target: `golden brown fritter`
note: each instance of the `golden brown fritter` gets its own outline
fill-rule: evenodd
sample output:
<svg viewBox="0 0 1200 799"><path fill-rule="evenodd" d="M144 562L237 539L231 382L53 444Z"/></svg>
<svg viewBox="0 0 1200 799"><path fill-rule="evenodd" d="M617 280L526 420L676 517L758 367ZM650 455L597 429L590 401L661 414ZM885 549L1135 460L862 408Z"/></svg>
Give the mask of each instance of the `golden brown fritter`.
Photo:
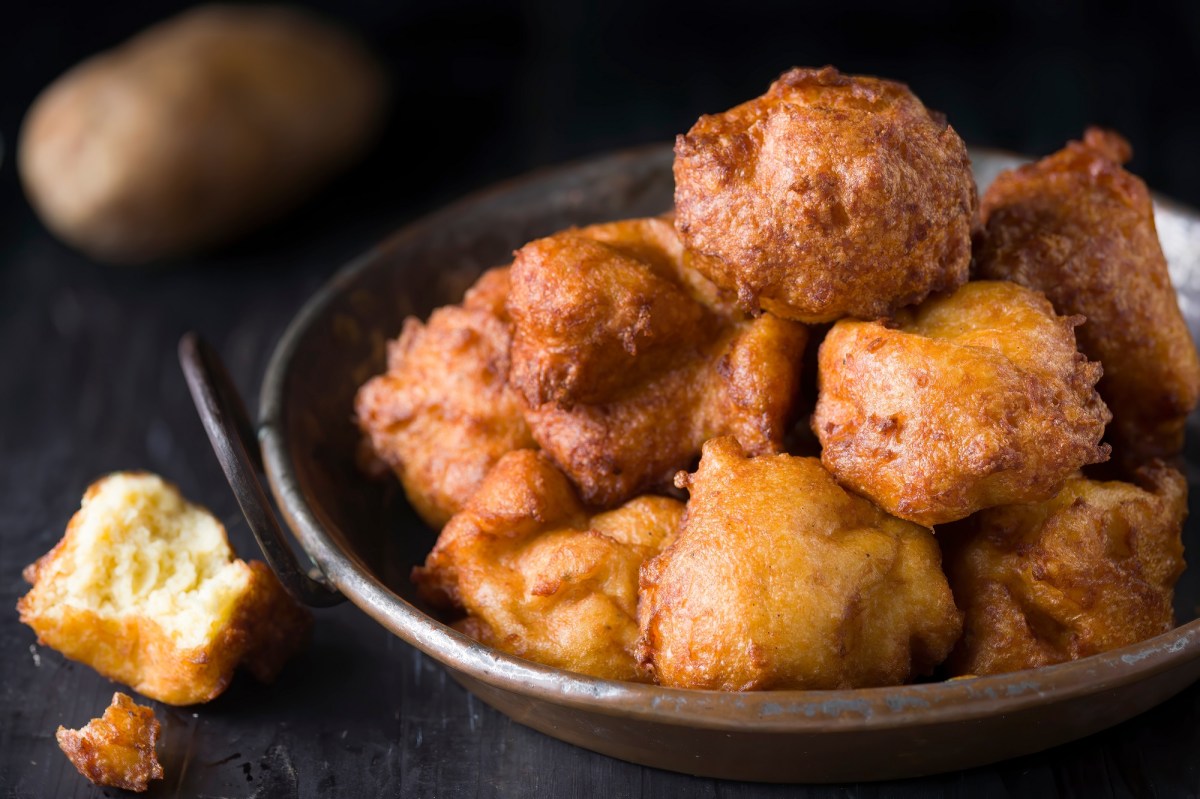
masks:
<svg viewBox="0 0 1200 799"><path fill-rule="evenodd" d="M425 325L413 317L406 320L399 338L389 344L387 372L362 385L356 399L357 420L374 453L394 470L414 508L428 524L438 529L461 508L502 455L514 449L534 446L516 395L507 384L511 333L504 305L509 289L508 268L488 270L466 294L462 303L435 310Z"/></svg>
<svg viewBox="0 0 1200 799"><path fill-rule="evenodd" d="M791 418L806 335L804 326L766 314L747 320L722 303L714 286L695 272L672 227L663 219L642 219L569 230L524 246L515 257L509 306L514 328L511 381L526 402L526 418L534 439L578 487L585 503L608 508L647 490L669 484L675 472L692 465L705 439L731 433L752 453L780 451Z"/></svg>
<svg viewBox="0 0 1200 799"><path fill-rule="evenodd" d="M115 473L90 485L61 542L24 572L33 588L17 602L20 619L35 631L40 642L149 697L168 704L183 705L209 701L225 690L239 664L267 682L307 643L312 615L291 598L265 563L237 560L220 522L205 509L187 502L175 487L148 473Z"/></svg>
<svg viewBox="0 0 1200 799"><path fill-rule="evenodd" d="M831 689L898 684L930 671L948 655L961 632L961 618L941 569L939 546L929 531L890 516L838 486L818 460L781 454L748 458L732 437L708 441L697 473L680 475L679 484L691 491L683 523L674 544L642 567L639 660L666 686L728 690Z"/></svg>
<svg viewBox="0 0 1200 799"><path fill-rule="evenodd" d="M866 496L891 514L928 526L954 521L986 507L1044 500L1054 495L1069 475L1084 465L1107 459L1108 447L1099 443L1110 415L1094 387L1103 369L1076 352L1073 330L1079 319L1057 317L1044 296L1013 283L981 281L967 284L949 296L929 300L915 310L898 315L895 329L876 322L839 321L826 336L819 353L819 399L811 424L823 447L822 461L842 484Z"/></svg>
<svg viewBox="0 0 1200 799"><path fill-rule="evenodd" d="M1187 482L1181 474L1156 460L1136 474L1140 487L1122 482L1098 482L1074 476L1054 498L1042 503L991 508L938 533L946 542L946 569L957 601L965 613L965 635L948 662L954 675L1002 673L1068 661L1138 642L1173 628L1172 589L1184 568L1181 528L1187 511Z"/></svg>
<svg viewBox="0 0 1200 799"><path fill-rule="evenodd" d="M1179 308L1155 227L1151 197L1144 183L1120 166L1132 155L1128 143L1117 134L1092 128L1087 131L1082 142L1074 142L1038 162L1000 174L984 196L981 208L987 231L977 258L977 270L986 278L1011 280L1044 292L1061 315L1081 314L1088 320L1076 330L1081 352L1103 364L1104 374L1098 388L1114 415L1108 434L1119 460L1132 467L1154 457L1171 457L1182 451L1185 419L1200 398L1200 360Z"/></svg>
<svg viewBox="0 0 1200 799"><path fill-rule="evenodd" d="M151 708L135 704L129 696L117 692L101 718L92 720L80 730L69 730L59 725L56 736L59 746L82 776L97 785L137 792L146 792L150 779L161 780L164 774L154 749L162 728Z"/></svg>
<svg viewBox="0 0 1200 799"><path fill-rule="evenodd" d="M722 287L736 291L741 305L806 322L830 321L849 315L874 319L967 281L977 195L965 144L943 118L931 112L902 84L870 77L846 76L827 66L822 69L795 68L783 74L764 95L718 115L703 116L675 146L676 224L687 246L711 258L697 260L697 268Z"/></svg>
<svg viewBox="0 0 1200 799"><path fill-rule="evenodd" d="M603 678L633 680L642 678L633 656L637 634L638 569L645 559L656 554L673 537L683 511L682 503L666 497L642 496L615 510L590 517L563 474L541 453L521 449L503 456L464 509L446 525L424 568L414 569L413 577L423 596L436 605L464 608L469 615L459 628L490 646L541 663Z"/></svg>
<svg viewBox="0 0 1200 799"><path fill-rule="evenodd" d="M630 382L643 380L671 368L678 358L681 337L712 337L717 322L713 308L728 314L715 286L692 268L695 257L685 251L669 220L648 217L568 230L526 244L515 254L508 305L514 322L510 382L534 406L553 401L568 406L578 403L602 403L621 393Z"/></svg>

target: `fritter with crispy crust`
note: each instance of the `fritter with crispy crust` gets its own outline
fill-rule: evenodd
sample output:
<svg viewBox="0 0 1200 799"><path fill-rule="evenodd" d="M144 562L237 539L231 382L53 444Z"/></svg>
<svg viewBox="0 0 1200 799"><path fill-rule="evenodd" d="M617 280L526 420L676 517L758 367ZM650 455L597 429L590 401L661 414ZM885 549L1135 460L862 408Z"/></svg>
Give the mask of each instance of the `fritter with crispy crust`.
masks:
<svg viewBox="0 0 1200 799"><path fill-rule="evenodd" d="M639 660L665 686L728 690L831 689L899 684L929 672L949 654L961 631L961 619L940 566L939 546L929 531L890 516L838 486L818 460L781 454L747 458L735 440L727 437L707 442L697 473L680 475L679 485L691 491L684 520L674 544L642 567Z"/></svg>
<svg viewBox="0 0 1200 799"><path fill-rule="evenodd" d="M732 434L752 453L780 451L791 418L806 335L805 327L767 314L748 320L722 301L715 287L693 269L695 259L684 250L668 221L644 218L570 230L528 244L517 253L512 269L512 289L508 304L514 327L511 380L526 401L526 419L535 440L576 484L586 503L608 508L650 489L668 485L676 471L692 466L704 441L718 435Z"/></svg>
<svg viewBox="0 0 1200 799"><path fill-rule="evenodd" d="M458 512L501 456L514 449L534 446L517 397L508 385L510 326L504 307L509 288L509 269L499 268L487 271L465 295L462 305L447 306L434 311L425 325L415 318L408 318L399 337L388 346L388 371L361 386L356 399L357 420L375 455L388 464L398 476L413 507L431 527L440 528L454 513Z"/></svg>
<svg viewBox="0 0 1200 799"><path fill-rule="evenodd" d="M612 511L590 516L568 481L543 454L524 449L504 455L463 510L446 525L424 567L415 569L412 576L424 597L437 606L464 608L469 615L458 627L488 645L534 661L598 677L629 680L641 679L633 654L637 635L638 569L672 539L683 511L683 504L667 497L641 496Z"/></svg>
<svg viewBox="0 0 1200 799"><path fill-rule="evenodd" d="M643 380L672 367L678 356L681 336L712 336L714 308L724 310L716 288L691 267L696 258L685 251L670 223L662 218L645 218L572 229L528 243L517 252L512 270L508 307L514 321L510 381L534 407L551 401L565 405L605 402L623 390L631 381Z"/></svg>
<svg viewBox="0 0 1200 799"><path fill-rule="evenodd" d="M827 66L822 69L795 68L783 74L764 95L725 112L701 117L686 135L678 137L675 148L676 224L686 245L710 258L697 260L697 267L721 287L735 291L745 309L765 309L784 317L812 323L852 316L877 318L925 298L931 292L952 289L967 280L977 196L966 147L944 118L931 112L902 84L871 77L847 76Z"/></svg>
<svg viewBox="0 0 1200 799"><path fill-rule="evenodd" d="M99 480L88 489L61 542L24 572L33 588L17 603L21 621L36 631L39 641L148 697L168 704L185 705L211 700L224 691L239 664L247 667L257 678L268 681L306 644L312 620L308 610L294 602L265 563L236 560L221 523L206 510L185 501L174 486L149 473L116 473Z"/></svg>
<svg viewBox="0 0 1200 799"><path fill-rule="evenodd" d="M151 708L137 705L128 695L117 692L101 718L92 720L80 730L72 730L59 726L55 735L59 746L80 774L96 785L137 792L146 792L150 780L162 780L164 775L155 750L161 727Z"/></svg>
<svg viewBox="0 0 1200 799"><path fill-rule="evenodd" d="M1080 319L1057 317L1043 295L1010 282L969 282L950 296L929 300L914 311L901 313L894 328L876 322L840 321L829 331L819 351L819 398L811 424L822 445L822 461L842 484L868 497L889 513L928 526L954 521L985 507L1048 500L1075 470L1107 459L1109 446L1099 444L1110 414L1094 388L1103 370L1076 351L1073 329Z"/></svg>
<svg viewBox="0 0 1200 799"><path fill-rule="evenodd" d="M1068 661L1138 642L1170 630L1174 625L1172 605L1173 588L1184 568L1181 528L1187 511L1187 482L1181 474L1156 460L1137 472L1138 486L1122 482L1098 482L1074 476L1055 497L1045 502L988 509L938 533L946 542L946 569L957 601L965 613L965 635L948 662L953 674L986 674L1008 672Z"/></svg>
<svg viewBox="0 0 1200 799"><path fill-rule="evenodd" d="M1083 142L1074 142L1038 162L1002 173L984 195L981 208L987 231L977 258L977 270L986 278L1011 280L1044 292L1061 315L1082 314L1087 320L1077 331L1080 351L1103 364L1105 374L1098 387L1114 416L1108 433L1119 461L1133 467L1153 457L1171 457L1182 451L1185 419L1200 399L1200 359L1180 310L1155 227L1151 197L1143 181L1120 167L1132 156L1128 143L1117 134L1093 128L1086 131Z"/></svg>

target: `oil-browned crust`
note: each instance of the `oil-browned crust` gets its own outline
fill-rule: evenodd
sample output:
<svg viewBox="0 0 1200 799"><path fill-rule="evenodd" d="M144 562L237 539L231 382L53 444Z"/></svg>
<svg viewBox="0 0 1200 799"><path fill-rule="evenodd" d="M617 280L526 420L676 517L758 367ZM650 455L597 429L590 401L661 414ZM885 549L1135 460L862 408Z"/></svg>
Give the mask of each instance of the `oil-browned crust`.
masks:
<svg viewBox="0 0 1200 799"><path fill-rule="evenodd" d="M508 305L514 328L510 377L526 407L525 417L535 440L573 481L587 504L608 508L645 491L668 485L675 472L693 464L705 439L731 433L752 453L779 451L791 420L806 334L804 326L766 314L750 320L734 310L713 285L695 271L696 256L685 252L668 220L657 218L623 221L570 230L528 244L516 254Z"/></svg>
<svg viewBox="0 0 1200 799"><path fill-rule="evenodd" d="M686 252L669 221L659 218L645 218L567 230L526 244L515 255L508 306L514 322L510 383L534 406L553 401L565 405L604 402L621 393L629 383L644 380L671 367L679 356L681 337L711 339L718 330L713 307L722 305L716 287L694 270L694 256Z"/></svg>
<svg viewBox="0 0 1200 799"><path fill-rule="evenodd" d="M312 613L290 596L267 564L261 561L249 561L248 565L253 573L252 589L239 609L234 626L245 630L246 644L238 664L260 682L272 683L287 662L306 648L310 640L313 622Z"/></svg>
<svg viewBox="0 0 1200 799"><path fill-rule="evenodd" d="M163 780L163 770L157 758L155 747L161 728L151 708L135 704L129 696L117 692L101 718L92 720L80 730L72 730L59 726L55 735L59 746L82 776L97 785L137 792L147 791L149 780Z"/></svg>
<svg viewBox="0 0 1200 799"><path fill-rule="evenodd" d="M743 306L806 322L831 321L848 315L875 319L966 281L971 255L971 235L978 203L966 145L940 115L929 112L905 85L871 77L847 76L828 66L822 69L795 68L783 74L764 95L725 112L701 117L686 135L677 137L674 162L676 225L687 246L707 256L696 266L721 287L735 291Z"/></svg>
<svg viewBox="0 0 1200 799"><path fill-rule="evenodd" d="M465 296L462 304L436 309L425 324L414 318L407 319L399 338L389 344L387 371L361 386L355 402L357 421L375 455L389 465L400 480L413 507L432 526L439 529L454 513L458 512L499 458L510 450L534 446L515 393L508 386L510 326L504 307L509 288L509 268L498 268L486 272Z"/></svg>
<svg viewBox="0 0 1200 799"><path fill-rule="evenodd" d="M949 296L930 300L915 310L899 315L897 328L874 322L840 321L829 331L819 351L819 399L811 424L822 445L822 461L842 484L868 497L889 513L928 526L954 521L985 507L1046 500L1057 492L1067 477L1083 465L1105 461L1109 446L1099 444L1110 414L1094 388L1102 368L1076 352L1073 330L1079 319L1058 317L1042 295L1013 283L981 281L967 284Z"/></svg>
<svg viewBox="0 0 1200 799"><path fill-rule="evenodd" d="M986 278L1011 280L1044 292L1059 313L1087 317L1076 332L1081 352L1103 364L1105 374L1098 388L1114 415L1108 433L1118 460L1131 467L1154 457L1172 457L1182 450L1185 420L1200 398L1200 359L1179 308L1155 227L1151 197L1143 181L1120 167L1132 155L1128 143L1117 134L1090 128L1082 140L1035 163L1002 173L983 196L981 211L987 229L977 256L977 273Z"/></svg>
<svg viewBox="0 0 1200 799"><path fill-rule="evenodd" d="M679 485L691 491L683 523L675 542L641 568L639 661L665 686L726 690L837 689L898 684L930 671L948 655L961 632L961 620L943 573L938 545L930 531L890 516L839 486L817 460L780 454L748 458L732 437L707 442L696 474L680 474Z"/></svg>
<svg viewBox="0 0 1200 799"><path fill-rule="evenodd" d="M1173 628L1173 588L1184 568L1181 528L1187 512L1187 481L1180 473L1156 460L1137 472L1138 486L1122 482L1099 482L1073 476L1053 499L1041 503L992 508L938 532L946 544L947 572L957 600L966 615L964 637L948 662L953 674L993 674L1033 668L1080 658L1141 641Z"/></svg>
<svg viewBox="0 0 1200 799"><path fill-rule="evenodd" d="M469 616L456 627L490 646L538 662L598 677L628 680L642 679L633 655L637 634L638 569L644 560L660 551L674 534L683 510L682 503L666 497L644 496L606 513L590 516L561 472L541 453L521 449L503 456L465 508L446 525L424 567L414 569L413 578L424 597L434 604L465 609Z"/></svg>
<svg viewBox="0 0 1200 799"><path fill-rule="evenodd" d="M71 518L64 536L51 551L25 569L22 576L33 586L17 603L20 620L36 632L39 643L50 647L71 659L82 662L108 678L129 686L140 694L170 705L187 705L211 701L226 689L239 665L244 665L258 680L271 681L287 659L307 646L312 624L311 612L292 599L266 564L256 561L245 564L252 576L229 618L216 620L212 632L200 647L180 648L155 618L146 615L104 616L83 606L51 607L49 578L56 560L66 556L73 543L74 531L84 523L88 499L102 490L103 479L88 487L81 509Z"/></svg>

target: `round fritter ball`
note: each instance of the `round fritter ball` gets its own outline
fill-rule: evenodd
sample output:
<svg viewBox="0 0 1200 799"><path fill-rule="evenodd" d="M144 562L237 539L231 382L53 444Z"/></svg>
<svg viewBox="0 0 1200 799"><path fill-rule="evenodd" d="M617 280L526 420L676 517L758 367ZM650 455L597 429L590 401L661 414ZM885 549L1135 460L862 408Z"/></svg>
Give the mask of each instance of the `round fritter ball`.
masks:
<svg viewBox="0 0 1200 799"><path fill-rule="evenodd" d="M637 497L618 509L592 516L582 506L568 481L543 454L521 449L503 456L464 508L445 526L424 567L415 569L413 576L423 596L436 605L465 609L469 615L458 627L488 645L528 659L596 677L626 680L644 680L636 662L638 571L644 559L658 553L674 536L684 508L678 500L654 496Z"/></svg>
<svg viewBox="0 0 1200 799"><path fill-rule="evenodd" d="M736 291L741 305L750 310L765 309L786 318L814 323L850 316L879 319L934 292L955 288L967 280L977 197L966 146L941 116L930 112L905 85L871 77L849 76L829 67L787 71L760 97L720 114L701 117L687 134L677 138L674 162L676 225L687 246L709 257L696 263L717 285Z"/></svg>
<svg viewBox="0 0 1200 799"><path fill-rule="evenodd" d="M1094 388L1103 370L1076 351L1073 329L1081 319L1057 317L1043 295L1012 283L980 281L967 284L949 296L935 299L897 317L896 328L874 322L840 321L829 331L818 353L819 395L811 426L823 446L821 460L842 484L869 498L893 515L927 526L959 520L985 507L1045 500L1054 495L1070 475L1084 465L1107 460L1109 447L1100 442L1111 415Z"/></svg>
<svg viewBox="0 0 1200 799"><path fill-rule="evenodd" d="M569 229L528 243L515 253L507 306L514 323L510 380L532 407L552 401L567 408L577 403L604 403L621 394L631 382L646 379L673 366L687 346L713 339L731 309L714 285L695 270L696 257L685 250L670 221L662 218L640 218Z"/></svg>
<svg viewBox="0 0 1200 799"><path fill-rule="evenodd" d="M676 471L692 467L705 440L731 434L751 453L779 452L791 424L807 332L803 325L767 314L749 319L722 301L715 287L698 273L669 222L658 218L620 221L564 231L526 245L515 255L508 309L514 323L509 380L526 404L525 417L534 439L577 486L586 504L609 508L638 494L668 486Z"/></svg>
<svg viewBox="0 0 1200 799"><path fill-rule="evenodd" d="M1145 184L1120 166L1132 156L1128 143L1117 134L1089 128L1082 142L1075 142L1036 163L1001 173L982 198L982 214L987 230L976 261L979 274L990 279L1008 279L1045 293L1060 314L1082 314L1087 320L1077 331L1080 351L1104 365L1099 390L1114 415L1108 433L1118 459L1131 467L1155 457L1172 457L1182 451L1186 418L1200 399L1200 359L1182 314L1156 231L1151 198Z"/></svg>
<svg viewBox="0 0 1200 799"><path fill-rule="evenodd" d="M691 492L676 542L642 567L639 657L643 665L666 686L730 690L853 688L898 684L930 671L949 654L961 632L961 619L940 566L940 550L931 532L890 516L838 486L817 459L779 454L748 458L732 437L707 442L697 473L680 475L679 484Z"/></svg>
<svg viewBox="0 0 1200 799"><path fill-rule="evenodd" d="M467 291L462 304L436 309L425 324L414 318L407 319L399 338L388 344L388 370L360 387L355 404L357 420L372 455L390 466L401 482L411 504L428 524L438 529L460 510L499 458L510 450L535 446L516 394L507 383L511 334L504 303L509 289L509 269L501 268L488 271Z"/></svg>
<svg viewBox="0 0 1200 799"><path fill-rule="evenodd" d="M1136 474L1140 486L1122 482L1098 482L1074 476L1056 496L1046 502L989 509L938 532L946 544L946 568L957 602L965 613L965 635L947 663L953 674L993 674L1051 665L1131 644L1168 631L1173 627L1173 588L1184 568L1181 528L1187 511L1187 482L1180 473L1155 460Z"/></svg>

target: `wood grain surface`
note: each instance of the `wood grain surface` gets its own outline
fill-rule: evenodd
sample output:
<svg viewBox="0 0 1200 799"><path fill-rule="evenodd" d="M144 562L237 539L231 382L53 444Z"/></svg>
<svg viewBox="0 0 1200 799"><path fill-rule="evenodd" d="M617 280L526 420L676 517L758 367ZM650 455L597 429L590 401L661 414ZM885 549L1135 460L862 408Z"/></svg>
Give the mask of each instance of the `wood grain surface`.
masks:
<svg viewBox="0 0 1200 799"><path fill-rule="evenodd" d="M122 792L93 787L76 773L53 741L57 725L78 726L101 713L117 686L38 644L12 608L25 589L20 569L54 545L90 481L111 470L151 469L178 483L187 496L211 507L228 526L237 550L248 558L256 553L186 394L174 351L180 334L196 328L218 348L240 389L253 404L269 352L294 311L338 266L402 221L411 210L398 203L375 205L370 213L338 199L337 190L287 223L226 252L169 270L120 271L93 265L48 237L20 202L4 204L0 297L0 630L0 797L116 797ZM817 786L770 786L699 779L635 766L578 749L523 728L488 708L452 682L438 665L387 633L350 605L319 612L313 646L268 687L241 675L226 694L203 707L171 708L153 703L163 725L161 756L167 776L145 796L218 797L674 797L1006 797L1010 796L1173 797L1200 795L1200 685L1131 722L1074 744L1000 765L904 782Z"/></svg>

